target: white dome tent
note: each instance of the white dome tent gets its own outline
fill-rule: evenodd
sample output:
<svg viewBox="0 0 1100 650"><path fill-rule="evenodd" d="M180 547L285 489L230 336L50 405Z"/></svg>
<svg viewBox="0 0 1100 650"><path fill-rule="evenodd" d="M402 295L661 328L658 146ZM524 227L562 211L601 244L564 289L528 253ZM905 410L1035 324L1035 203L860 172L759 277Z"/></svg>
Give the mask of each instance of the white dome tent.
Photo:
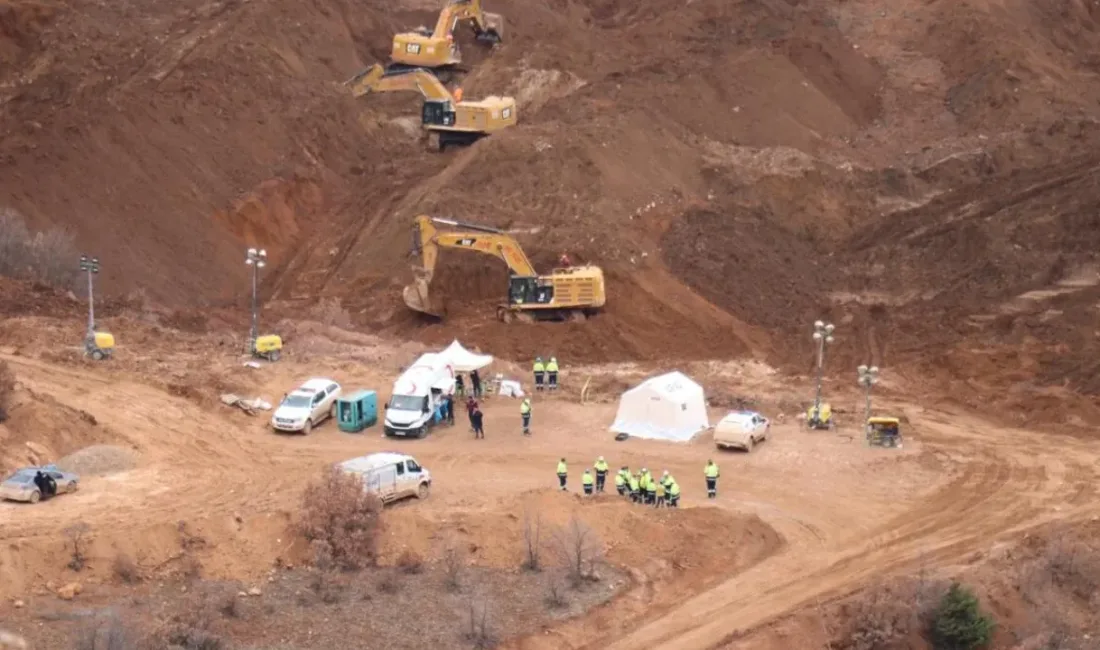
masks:
<svg viewBox="0 0 1100 650"><path fill-rule="evenodd" d="M650 378L622 395L615 421L609 429L614 432L626 433L633 437L674 441L688 441L700 432L709 428L709 424L703 388L681 372L676 371Z"/></svg>

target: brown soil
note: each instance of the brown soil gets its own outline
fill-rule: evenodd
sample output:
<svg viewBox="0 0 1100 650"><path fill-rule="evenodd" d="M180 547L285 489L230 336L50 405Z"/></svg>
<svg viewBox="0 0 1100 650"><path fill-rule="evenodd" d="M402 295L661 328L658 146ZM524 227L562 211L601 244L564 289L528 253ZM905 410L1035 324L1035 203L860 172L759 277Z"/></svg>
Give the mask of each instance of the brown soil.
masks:
<svg viewBox="0 0 1100 650"><path fill-rule="evenodd" d="M490 52L459 36L470 70L460 81L468 97L507 92L519 101L520 125L464 149L429 154L418 144L415 97L350 98L341 81L388 54L393 32L432 21L436 3L241 1L85 4L0 0L0 208L18 210L36 230L59 226L102 262L96 315L121 341L116 359L97 366L79 355L84 309L79 295L0 280L0 353L19 381L9 421L0 425L2 467L104 444L133 451L133 466L98 478L77 494L31 509L0 508L0 592L18 596L66 578L59 529L81 517L96 531L92 575L102 583L107 560L120 549L176 575L182 517L214 544L201 559L211 578L256 579L289 550L287 529L301 484L323 464L378 445L366 437L272 438L260 421L219 405L222 391L276 397L305 376L321 373L382 390L414 354L457 338L524 369L535 354L556 355L574 379L594 378L596 403L580 406L570 385L532 441L510 437L512 406L489 406L485 450L454 431L422 444L447 489L393 518L417 532L456 516L470 526L512 525L498 547L480 527L472 540L492 562L513 562L516 495L543 487L562 449L585 457L612 453L694 477L712 448L706 440L675 448L636 441L611 449L605 429L617 390L640 377L676 365L704 379L716 405L753 403L775 414L779 433L764 453L730 458L738 484L715 505L759 517L785 540L783 550L738 574L681 582L664 592L637 587L602 609L514 642L521 648L713 646L743 631L850 593L882 573L958 562L989 542L1050 519L1080 520L1095 483L1096 372L1100 187L1100 16L1094 4L839 0L824 2L493 1L508 24L508 42ZM435 286L450 310L444 322L427 321L402 306L400 288L410 280L409 227L421 212L512 228L538 268L549 268L562 252L607 271L609 303L586 324L502 325L492 317L507 276L497 261L444 253ZM852 372L862 362L884 368L878 405L903 414L918 443L889 460L852 444L861 405ZM836 437L797 431L789 416L805 407L814 354L809 325L819 317L838 325L825 383L844 425ZM271 263L262 276L263 327L286 336L287 361L258 372L240 365L248 324L248 245L267 248ZM670 536L696 541L707 515L683 513L654 527L655 544ZM645 559L622 552L628 572Z"/></svg>

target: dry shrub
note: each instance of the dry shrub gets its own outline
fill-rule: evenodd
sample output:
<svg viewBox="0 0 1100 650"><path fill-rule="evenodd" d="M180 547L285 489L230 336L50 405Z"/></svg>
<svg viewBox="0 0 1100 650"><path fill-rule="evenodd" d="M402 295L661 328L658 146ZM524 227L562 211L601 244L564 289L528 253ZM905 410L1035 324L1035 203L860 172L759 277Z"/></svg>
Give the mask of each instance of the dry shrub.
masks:
<svg viewBox="0 0 1100 650"><path fill-rule="evenodd" d="M145 644L143 636L134 625L121 619L116 615L112 615L104 619L94 620L86 623L77 631L73 646L74 650L132 650Z"/></svg>
<svg viewBox="0 0 1100 650"><path fill-rule="evenodd" d="M310 587L320 601L326 604L334 604L338 602L342 599L346 585L335 573L328 571L318 571L312 575L310 582Z"/></svg>
<svg viewBox="0 0 1100 650"><path fill-rule="evenodd" d="M836 650L886 650L897 647L907 647L907 640L914 634L924 632L932 622L932 614L947 588L946 583L926 580L923 571L919 578L875 585L856 598L841 605L840 612L841 621L838 637L830 645Z"/></svg>
<svg viewBox="0 0 1100 650"><path fill-rule="evenodd" d="M489 623L488 611L489 607L487 602L483 598L479 604L470 599L469 604L469 626L466 632L466 640L470 642L476 650L481 650L491 648L496 644Z"/></svg>
<svg viewBox="0 0 1100 650"><path fill-rule="evenodd" d="M78 256L75 250L73 236L56 229L32 234L21 215L9 208L0 209L0 275L31 281L67 289L74 288L78 269Z"/></svg>
<svg viewBox="0 0 1100 650"><path fill-rule="evenodd" d="M1032 569L1031 583L1041 585L1045 583L1087 601L1094 598L1100 588L1100 552L1083 542L1062 536L1058 536L1047 545L1042 555Z"/></svg>
<svg viewBox="0 0 1100 650"><path fill-rule="evenodd" d="M400 583L397 577L394 573L387 571L380 578L378 585L378 589L382 592L389 595L397 593L400 588Z"/></svg>
<svg viewBox="0 0 1100 650"><path fill-rule="evenodd" d="M158 632L152 640L152 646L159 648L172 648L172 650L222 650L229 646L214 630L214 622L220 608L224 606L225 600L218 600L212 592L207 591L194 594L194 601L184 604Z"/></svg>
<svg viewBox="0 0 1100 650"><path fill-rule="evenodd" d="M536 573L541 570L541 541L542 530L541 513L537 511L533 512L525 509L524 514L524 526L523 533L525 554L522 568Z"/></svg>
<svg viewBox="0 0 1100 650"><path fill-rule="evenodd" d="M190 555L185 555L180 558L179 574L184 578L188 580L196 580L201 578L203 570L202 562L197 557Z"/></svg>
<svg viewBox="0 0 1100 650"><path fill-rule="evenodd" d="M462 572L464 565L464 558L460 549L457 545L452 543L447 546L444 550L442 559L446 588L452 592L458 592L461 588L461 582Z"/></svg>
<svg viewBox="0 0 1100 650"><path fill-rule="evenodd" d="M377 544L380 533L381 506L377 497L366 492L359 476L347 473L330 466L324 472L320 480L307 486L303 496L302 518L298 525L300 532L310 543L315 552L315 561L330 562L343 569L355 569L374 564L377 558Z"/></svg>
<svg viewBox="0 0 1100 650"><path fill-rule="evenodd" d="M240 619L243 613L241 603L239 597L235 594L227 594L222 597L220 605L218 606L218 610L225 618Z"/></svg>
<svg viewBox="0 0 1100 650"><path fill-rule="evenodd" d="M574 514L568 524L554 531L552 538L554 552L567 570L567 577L574 588L579 587L584 580L597 580L596 569L602 558L603 546L594 530Z"/></svg>
<svg viewBox="0 0 1100 650"><path fill-rule="evenodd" d="M82 570L86 563L86 554L87 536L90 531L90 526L85 522L79 521L70 525L63 529L63 533L68 540L68 544L70 548L70 560L67 565L71 570L78 572Z"/></svg>
<svg viewBox="0 0 1100 650"><path fill-rule="evenodd" d="M563 608L567 603L565 589L561 581L554 577L548 584L547 589L547 593L545 601L548 607L555 609Z"/></svg>
<svg viewBox="0 0 1100 650"><path fill-rule="evenodd" d="M423 562L421 556L417 553L409 549L405 549L399 556L396 561L397 567L401 569L404 573L412 575L421 573L423 566Z"/></svg>
<svg viewBox="0 0 1100 650"><path fill-rule="evenodd" d="M112 566L112 570L115 577L121 582L128 584L135 584L141 581L141 576L139 567L132 557L125 553L121 552L115 556Z"/></svg>

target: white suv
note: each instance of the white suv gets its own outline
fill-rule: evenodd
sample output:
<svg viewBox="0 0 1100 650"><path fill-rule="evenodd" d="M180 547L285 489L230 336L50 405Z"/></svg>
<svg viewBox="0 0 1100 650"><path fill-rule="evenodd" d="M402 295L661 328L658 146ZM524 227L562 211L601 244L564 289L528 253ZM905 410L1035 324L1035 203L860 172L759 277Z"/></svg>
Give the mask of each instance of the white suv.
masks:
<svg viewBox="0 0 1100 650"><path fill-rule="evenodd" d="M285 396L273 414L270 425L277 431L284 431L310 433L313 427L325 419L335 415L335 402L341 394L341 386L329 378L311 378L299 387Z"/></svg>

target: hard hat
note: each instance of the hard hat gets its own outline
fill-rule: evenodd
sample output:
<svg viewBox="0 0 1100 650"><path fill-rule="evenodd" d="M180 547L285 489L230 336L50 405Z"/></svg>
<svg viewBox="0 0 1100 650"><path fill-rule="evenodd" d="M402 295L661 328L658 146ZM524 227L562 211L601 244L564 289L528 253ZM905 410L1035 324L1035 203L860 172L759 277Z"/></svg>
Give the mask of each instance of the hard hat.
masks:
<svg viewBox="0 0 1100 650"><path fill-rule="evenodd" d="M599 456L598 459L598 461L604 461L604 457L603 456Z"/></svg>
<svg viewBox="0 0 1100 650"><path fill-rule="evenodd" d="M669 473L667 469L663 471L663 475L667 476Z"/></svg>
<svg viewBox="0 0 1100 650"><path fill-rule="evenodd" d="M536 361L540 361L542 360L541 356L536 356Z"/></svg>
<svg viewBox="0 0 1100 650"><path fill-rule="evenodd" d="M647 468L643 467L642 466L641 471L643 473L648 471Z"/></svg>
<svg viewBox="0 0 1100 650"><path fill-rule="evenodd" d="M550 358L551 361L555 361L556 363L556 357L552 356Z"/></svg>
<svg viewBox="0 0 1100 650"><path fill-rule="evenodd" d="M584 471L586 474L590 473L590 470L586 468Z"/></svg>

